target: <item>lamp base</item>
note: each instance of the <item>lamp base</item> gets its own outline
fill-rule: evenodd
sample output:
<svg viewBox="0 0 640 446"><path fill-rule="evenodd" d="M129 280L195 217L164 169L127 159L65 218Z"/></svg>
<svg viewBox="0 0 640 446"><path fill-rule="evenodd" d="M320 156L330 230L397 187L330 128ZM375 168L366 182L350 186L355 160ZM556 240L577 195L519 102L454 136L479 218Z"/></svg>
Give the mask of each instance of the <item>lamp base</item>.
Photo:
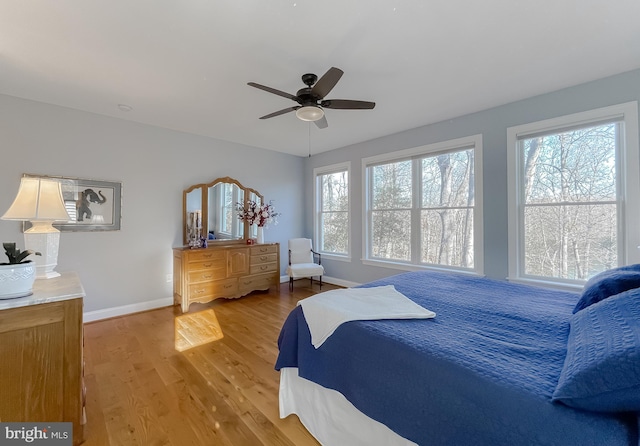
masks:
<svg viewBox="0 0 640 446"><path fill-rule="evenodd" d="M36 274L36 279L48 279L57 277L61 276L61 274L55 271L49 271L43 270L45 271L37 271Z"/></svg>
<svg viewBox="0 0 640 446"><path fill-rule="evenodd" d="M36 279L47 279L61 276L54 270L57 265L58 252L60 233L57 229L52 226L50 221L33 221L33 226L24 232L25 248L41 253L41 256L34 256L36 267Z"/></svg>

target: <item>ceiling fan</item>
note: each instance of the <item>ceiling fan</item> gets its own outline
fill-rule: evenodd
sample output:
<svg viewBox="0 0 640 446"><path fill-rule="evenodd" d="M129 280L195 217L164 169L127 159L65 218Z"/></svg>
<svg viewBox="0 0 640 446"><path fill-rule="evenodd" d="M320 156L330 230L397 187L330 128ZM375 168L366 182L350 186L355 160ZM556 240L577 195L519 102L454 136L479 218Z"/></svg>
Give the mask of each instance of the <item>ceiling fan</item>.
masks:
<svg viewBox="0 0 640 446"><path fill-rule="evenodd" d="M319 128L326 128L328 125L323 108L336 109L373 109L375 106L375 102L340 99L324 99L327 94L333 89L344 73L340 69L332 67L319 79L315 74L309 73L302 75L302 82L308 86L301 89L294 95L269 87L249 81L248 85L295 101L298 105L274 112L261 117L259 119L266 119L281 115L289 112L296 111L296 116L303 121L314 121Z"/></svg>

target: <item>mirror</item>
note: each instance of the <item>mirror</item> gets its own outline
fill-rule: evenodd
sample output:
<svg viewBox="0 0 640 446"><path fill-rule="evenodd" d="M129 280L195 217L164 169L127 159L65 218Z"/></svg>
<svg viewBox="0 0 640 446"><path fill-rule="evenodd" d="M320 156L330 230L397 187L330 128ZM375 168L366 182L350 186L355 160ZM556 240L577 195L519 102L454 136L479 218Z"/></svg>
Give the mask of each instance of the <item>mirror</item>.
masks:
<svg viewBox="0 0 640 446"><path fill-rule="evenodd" d="M204 236L211 242L224 241L222 242L237 241L257 237L257 228L237 218L236 203L246 203L252 200L261 205L263 196L253 189L244 187L241 183L231 177L223 177L215 180L210 183L193 185L183 192L183 241L186 246L191 241L197 241Z"/></svg>

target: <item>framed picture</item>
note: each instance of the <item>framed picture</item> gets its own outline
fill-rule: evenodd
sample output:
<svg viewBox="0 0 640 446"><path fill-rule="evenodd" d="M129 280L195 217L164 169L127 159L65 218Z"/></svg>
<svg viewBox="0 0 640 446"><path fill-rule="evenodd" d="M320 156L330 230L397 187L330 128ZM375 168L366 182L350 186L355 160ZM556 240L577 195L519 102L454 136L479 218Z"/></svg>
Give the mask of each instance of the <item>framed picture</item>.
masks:
<svg viewBox="0 0 640 446"><path fill-rule="evenodd" d="M52 225L62 231L108 231L121 230L121 208L122 184L117 182L49 176L25 174L23 176L55 179L60 182L65 207L70 218L67 222L56 222ZM24 222L23 231L32 226L30 222Z"/></svg>

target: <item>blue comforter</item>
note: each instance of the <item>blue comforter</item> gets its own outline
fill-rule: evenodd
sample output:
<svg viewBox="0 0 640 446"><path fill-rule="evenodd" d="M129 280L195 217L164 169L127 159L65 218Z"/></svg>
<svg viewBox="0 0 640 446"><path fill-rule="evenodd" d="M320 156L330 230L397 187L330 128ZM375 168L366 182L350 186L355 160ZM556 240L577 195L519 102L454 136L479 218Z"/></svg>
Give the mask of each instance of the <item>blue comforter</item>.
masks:
<svg viewBox="0 0 640 446"><path fill-rule="evenodd" d="M300 307L292 311L282 329L278 342L280 351L275 368L298 367L300 376L340 392L358 409L370 417L383 423L400 435L421 445L609 445L636 445L638 441L637 422L634 414L604 414L576 410L551 401L565 358L570 316L579 296L575 294L461 275L427 272L411 272L370 283L363 287L393 284L396 289L420 305L437 313L436 319L357 321L345 323L317 350L311 344L309 330Z"/></svg>

